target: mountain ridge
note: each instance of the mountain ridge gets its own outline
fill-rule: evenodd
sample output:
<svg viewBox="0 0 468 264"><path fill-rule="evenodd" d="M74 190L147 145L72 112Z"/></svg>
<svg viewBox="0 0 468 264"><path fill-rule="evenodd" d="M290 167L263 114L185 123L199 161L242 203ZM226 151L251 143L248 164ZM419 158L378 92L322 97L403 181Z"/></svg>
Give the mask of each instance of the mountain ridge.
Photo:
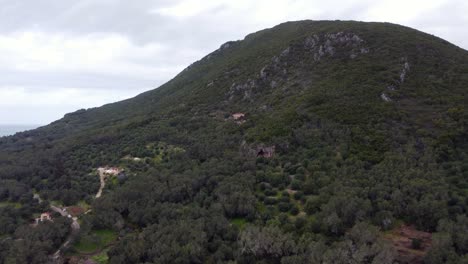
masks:
<svg viewBox="0 0 468 264"><path fill-rule="evenodd" d="M198 61L193 63L185 69L179 74L165 84L161 85L161 90L164 90L165 87L170 86L174 79L181 77L188 71L193 67L199 64L203 64L204 60L212 57L219 54L222 49L222 48L216 50ZM139 99L146 96L150 96L154 94L162 93L162 91L156 91L160 88L148 91L136 96L136 97L118 102L105 105L104 108L110 107L116 104L122 103L122 104L127 102L133 99ZM283 26L286 26L290 24L294 24L296 22L287 22L274 27L274 28L262 30L255 33L250 34L245 37L243 41L246 41L250 39L254 39L256 35L261 35L269 30L274 30L279 28ZM373 23L383 26L401 27L401 26L388 23ZM305 22L314 24L315 23L325 23L329 21L322 21L318 22L312 21L300 21L300 23L305 23ZM220 46L223 47L227 43L233 44L234 43L243 42L241 41L230 41ZM74 115L82 112L84 110L80 110L72 113L66 115ZM450 44L444 40L437 38L437 40L444 44ZM93 108L86 111L92 111L99 108ZM425 33L424 33L428 37L433 37ZM367 25L366 22L359 22ZM413 31L419 32L418 31L411 29ZM410 29L409 27L404 29ZM345 22L339 22L342 23L347 23Z"/></svg>

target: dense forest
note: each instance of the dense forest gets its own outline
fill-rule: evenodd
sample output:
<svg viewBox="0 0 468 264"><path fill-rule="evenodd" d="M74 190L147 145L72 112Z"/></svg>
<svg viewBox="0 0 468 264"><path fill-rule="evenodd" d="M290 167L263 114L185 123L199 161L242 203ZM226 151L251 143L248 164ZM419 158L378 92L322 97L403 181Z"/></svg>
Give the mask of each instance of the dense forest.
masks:
<svg viewBox="0 0 468 264"><path fill-rule="evenodd" d="M0 263L100 262L109 263L468 263L468 133L467 128L468 52L434 36L394 24L332 21L301 21L286 23L246 36L244 40L229 42L189 67L163 86L128 100L92 109L82 109L44 127L0 139ZM68 246L62 246L72 232L69 219L54 212L53 220L34 224L34 218L50 209L51 205L84 209L78 215L79 233ZM97 167L114 166L123 171L117 176L108 176L102 197L95 197L101 184ZM59 259L53 257L58 248L63 250ZM87 252L88 245L98 245Z"/></svg>

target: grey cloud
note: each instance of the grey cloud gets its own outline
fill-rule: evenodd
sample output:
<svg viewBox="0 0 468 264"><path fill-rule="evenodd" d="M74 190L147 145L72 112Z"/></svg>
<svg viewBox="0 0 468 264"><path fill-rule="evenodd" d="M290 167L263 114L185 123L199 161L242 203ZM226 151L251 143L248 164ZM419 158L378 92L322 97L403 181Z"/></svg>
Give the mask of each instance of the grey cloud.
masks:
<svg viewBox="0 0 468 264"><path fill-rule="evenodd" d="M3 70L2 73L2 77L0 80L0 87L23 87L27 90L47 89L50 90L64 88L97 89L128 90L145 88L149 89L157 87L167 80L164 77L155 75L154 78L149 78L145 79L141 78L130 78L122 76L109 74L92 74L66 73L58 74L51 72L31 72L26 74L23 72Z"/></svg>
<svg viewBox="0 0 468 264"><path fill-rule="evenodd" d="M166 39L169 33L176 26L171 26L174 21L169 21L156 14L149 13L156 7L169 4L174 1L161 0L157 1L141 0L135 2L119 0L102 0L98 1L94 0L71 1L63 0L42 0L30 1L20 0L16 1L2 0L0 4L2 7L0 13L0 32L13 32L19 29L25 30L36 29L52 32L65 32L79 34L84 34L105 32L112 33L120 33L131 37L136 40L146 42L157 39ZM168 30L160 31L164 28Z"/></svg>
<svg viewBox="0 0 468 264"><path fill-rule="evenodd" d="M465 15L468 10L468 2L464 0L452 0L443 4L436 9L426 11L426 12L410 21L410 25L419 29L438 36L452 42L457 45L465 49L468 49L468 37L466 29L468 25L468 16Z"/></svg>
<svg viewBox="0 0 468 264"><path fill-rule="evenodd" d="M23 0L13 1L4 0L0 2L2 7L0 13L0 32L8 33L20 30L29 30L34 29L49 32L65 32L73 34L106 33L118 33L127 36L138 45L142 45L154 42L162 42L172 46L204 48L215 39L227 41L226 36L232 35L234 26L229 26L229 22L225 22L229 27L225 27L223 21L214 22L210 20L210 12L218 12L227 7L219 5L212 9L206 10L204 15L182 21L150 12L155 8L172 4L175 2L166 0L160 1L140 0L135 2L119 0L95 0L77 1L49 0L27 1Z"/></svg>

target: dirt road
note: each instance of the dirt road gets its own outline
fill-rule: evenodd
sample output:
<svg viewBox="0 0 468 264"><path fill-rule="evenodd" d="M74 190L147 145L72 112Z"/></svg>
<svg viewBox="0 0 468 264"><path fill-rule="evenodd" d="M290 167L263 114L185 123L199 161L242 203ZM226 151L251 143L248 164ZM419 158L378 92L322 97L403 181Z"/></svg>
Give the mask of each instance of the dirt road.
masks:
<svg viewBox="0 0 468 264"><path fill-rule="evenodd" d="M72 219L71 227L71 231L69 235L66 240L60 247L52 256L53 259L56 260L60 259L62 251L67 248L72 242L75 238L79 232L80 228L78 221L79 220L75 217L72 218L70 214L58 207L51 205L50 207L53 211L58 213L63 217L67 217Z"/></svg>
<svg viewBox="0 0 468 264"><path fill-rule="evenodd" d="M95 197L96 198L100 198L102 196L102 192L105 187L106 174L105 173L103 168L99 168L98 170L100 179L100 187Z"/></svg>

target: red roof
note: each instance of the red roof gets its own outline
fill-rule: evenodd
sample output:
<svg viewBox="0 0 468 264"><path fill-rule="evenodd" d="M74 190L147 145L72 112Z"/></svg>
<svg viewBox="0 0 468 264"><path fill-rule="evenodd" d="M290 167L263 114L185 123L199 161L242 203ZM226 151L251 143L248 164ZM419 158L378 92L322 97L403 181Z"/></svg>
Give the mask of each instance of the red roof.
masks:
<svg viewBox="0 0 468 264"><path fill-rule="evenodd" d="M235 120L245 117L245 114L243 113L235 113L232 115Z"/></svg>

